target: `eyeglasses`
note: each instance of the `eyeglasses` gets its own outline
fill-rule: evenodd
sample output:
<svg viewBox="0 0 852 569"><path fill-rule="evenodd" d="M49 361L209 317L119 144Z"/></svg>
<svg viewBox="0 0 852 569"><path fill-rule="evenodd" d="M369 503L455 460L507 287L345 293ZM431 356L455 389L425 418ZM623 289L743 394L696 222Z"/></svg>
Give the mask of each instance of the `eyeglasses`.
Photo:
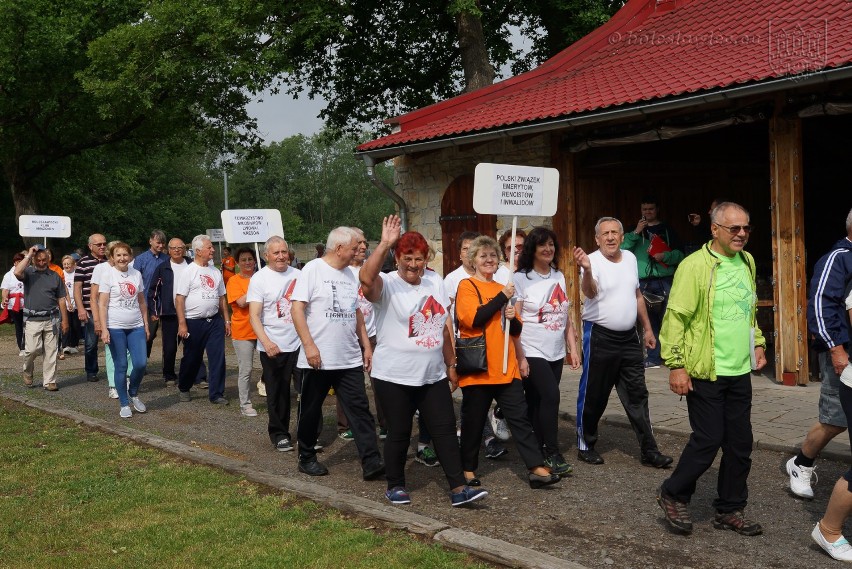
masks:
<svg viewBox="0 0 852 569"><path fill-rule="evenodd" d="M742 226L738 225L730 226L726 226L716 223L717 226L724 228L732 235L738 235L743 230L746 234L750 234L754 228L752 225L744 225Z"/></svg>
<svg viewBox="0 0 852 569"><path fill-rule="evenodd" d="M99 247L104 247L108 244L105 242L101 242L103 243L93 243L92 246Z"/></svg>
<svg viewBox="0 0 852 569"><path fill-rule="evenodd" d="M167 247L171 250L184 250L185 248L185 246L169 246L171 247Z"/></svg>

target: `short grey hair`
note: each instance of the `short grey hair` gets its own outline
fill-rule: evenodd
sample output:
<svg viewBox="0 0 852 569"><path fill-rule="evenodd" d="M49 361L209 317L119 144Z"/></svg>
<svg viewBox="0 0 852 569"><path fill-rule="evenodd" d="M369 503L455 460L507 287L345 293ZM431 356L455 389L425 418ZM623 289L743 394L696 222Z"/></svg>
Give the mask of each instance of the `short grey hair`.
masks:
<svg viewBox="0 0 852 569"><path fill-rule="evenodd" d="M482 249L493 249L497 254L499 259L499 245L496 240L486 235L480 235L471 242L467 253L468 257L468 262L472 263Z"/></svg>
<svg viewBox="0 0 852 569"><path fill-rule="evenodd" d="M598 219L595 225L595 236L599 235L600 231L600 227L603 223L608 222L615 222L618 224L620 233L624 234L624 228L622 222L618 219L614 217L609 216L605 216Z"/></svg>
<svg viewBox="0 0 852 569"><path fill-rule="evenodd" d="M358 241L359 235L354 229L350 227L341 226L334 229L329 233L325 247L327 252L335 251L338 246L348 246L353 240Z"/></svg>
<svg viewBox="0 0 852 569"><path fill-rule="evenodd" d="M162 243L166 243L167 237L164 231L159 229L152 230L149 238Z"/></svg>
<svg viewBox="0 0 852 569"><path fill-rule="evenodd" d="M726 201L716 205L711 214L711 222L718 225L723 213L729 209L737 209L743 212L750 220L750 213L742 206L734 202Z"/></svg>
<svg viewBox="0 0 852 569"><path fill-rule="evenodd" d="M852 209L850 209L850 211L847 216L846 219L846 225L847 235L852 235Z"/></svg>
<svg viewBox="0 0 852 569"><path fill-rule="evenodd" d="M275 235L268 238L264 245L263 254L265 255L270 247L274 244L278 243L282 243L287 246L289 251L289 246L287 242L283 237Z"/></svg>
<svg viewBox="0 0 852 569"><path fill-rule="evenodd" d="M200 234L195 236L192 240L191 245L193 251L197 251L201 249L205 242L212 242L209 236L205 234Z"/></svg>

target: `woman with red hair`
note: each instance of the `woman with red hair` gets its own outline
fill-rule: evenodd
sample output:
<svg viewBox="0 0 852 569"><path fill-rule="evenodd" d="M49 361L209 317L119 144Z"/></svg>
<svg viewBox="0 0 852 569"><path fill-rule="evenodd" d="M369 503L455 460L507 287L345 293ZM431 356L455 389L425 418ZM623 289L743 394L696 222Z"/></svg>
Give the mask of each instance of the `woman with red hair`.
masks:
<svg viewBox="0 0 852 569"><path fill-rule="evenodd" d="M365 298L373 303L376 318L377 340L371 370L377 401L383 406L388 433L384 445L387 485L386 497L394 504L410 504L410 495L405 483L404 471L414 415L417 409L431 435L435 449L451 490L451 506L459 506L487 497L487 491L467 486L463 473L460 452L456 436L456 423L451 391L457 387L458 379L454 368L455 360L447 318L450 303L441 278L429 276L425 269L430 246L418 232L408 232L400 236L402 226L398 216L384 218L380 244L361 269L359 276ZM380 272L385 257L393 247L398 271L385 274Z"/></svg>

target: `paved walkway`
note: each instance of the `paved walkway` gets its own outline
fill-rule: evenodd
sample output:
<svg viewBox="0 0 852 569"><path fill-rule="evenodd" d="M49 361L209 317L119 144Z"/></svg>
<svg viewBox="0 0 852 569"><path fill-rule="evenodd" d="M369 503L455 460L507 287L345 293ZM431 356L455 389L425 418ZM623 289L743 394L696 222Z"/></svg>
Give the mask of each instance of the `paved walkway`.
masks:
<svg viewBox="0 0 852 569"><path fill-rule="evenodd" d="M753 399L752 422L756 448L781 451L790 451L798 448L811 425L817 420L820 383L815 382L805 386L784 386L763 375L752 375ZM655 431L688 435L691 431L689 424L686 401L669 390L667 368L646 371L646 381L650 395L650 412ZM566 368L561 383L561 411L572 419L576 419L576 404L580 372ZM822 454L827 457L847 461L850 455L849 437L843 435L838 437L828 445ZM627 418L614 390L603 421L628 426Z"/></svg>

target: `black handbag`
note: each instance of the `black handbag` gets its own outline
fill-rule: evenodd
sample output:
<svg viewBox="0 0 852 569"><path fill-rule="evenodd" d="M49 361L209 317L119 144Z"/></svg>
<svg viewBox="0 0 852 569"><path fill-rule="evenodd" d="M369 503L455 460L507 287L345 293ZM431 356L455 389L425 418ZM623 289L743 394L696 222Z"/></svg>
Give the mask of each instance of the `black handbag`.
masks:
<svg viewBox="0 0 852 569"><path fill-rule="evenodd" d="M459 376L484 372L488 370L485 334L485 330L483 326L483 333L477 336L466 338L456 338L455 348L456 358L456 371ZM469 279L476 292L481 306L482 304L482 298L478 289L471 278ZM456 329L458 329L458 318L456 313L455 317L456 323Z"/></svg>

